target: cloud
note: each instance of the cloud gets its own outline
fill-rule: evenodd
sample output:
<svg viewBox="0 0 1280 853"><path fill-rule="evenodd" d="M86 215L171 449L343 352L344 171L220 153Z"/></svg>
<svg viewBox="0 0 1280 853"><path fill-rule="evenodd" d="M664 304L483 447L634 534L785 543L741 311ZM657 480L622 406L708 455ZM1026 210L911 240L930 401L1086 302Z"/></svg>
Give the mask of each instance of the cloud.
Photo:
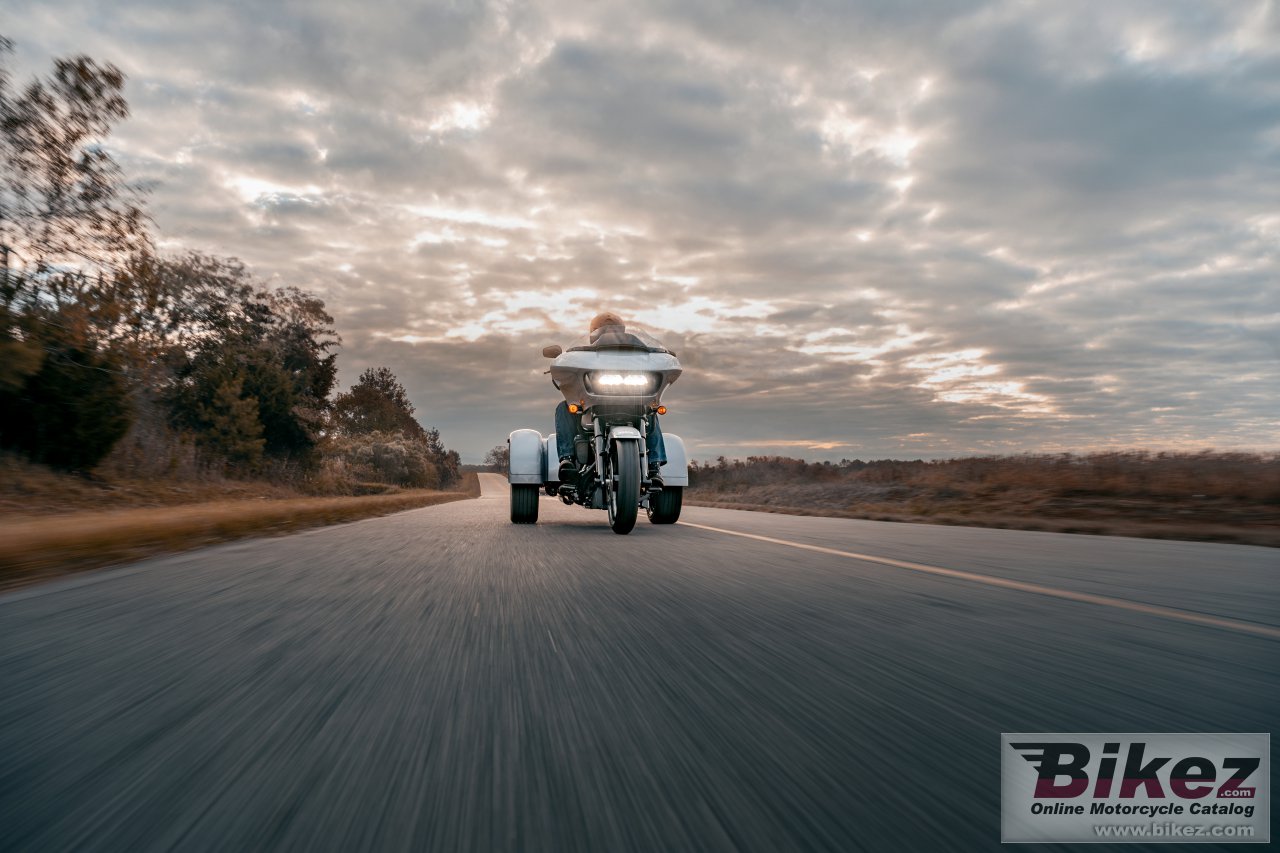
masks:
<svg viewBox="0 0 1280 853"><path fill-rule="evenodd" d="M841 448L852 447L850 443L842 441L829 441L813 439L761 439L737 443L736 446L758 448L800 448L810 450L830 450ZM727 446L735 446L733 443Z"/></svg>
<svg viewBox="0 0 1280 853"><path fill-rule="evenodd" d="M548 429L555 396L538 349L579 336L591 314L606 306L648 326L679 352L687 371L668 396L667 429L687 436L697 456L787 451L822 458L1059 450L1117 446L1274 447L1280 434L1280 288L1275 288L1280 242L1280 15L1271 3L1101 2L1052 7L1023 2L565 3L391 4L210 2L182 8L156 0L17 0L6 34L17 40L22 71L40 70L51 56L84 51L125 68L133 114L113 142L131 173L156 182L152 208L166 244L240 256L264 277L321 293L341 327L343 380L383 363L400 375L424 419L473 461L518 425Z"/></svg>

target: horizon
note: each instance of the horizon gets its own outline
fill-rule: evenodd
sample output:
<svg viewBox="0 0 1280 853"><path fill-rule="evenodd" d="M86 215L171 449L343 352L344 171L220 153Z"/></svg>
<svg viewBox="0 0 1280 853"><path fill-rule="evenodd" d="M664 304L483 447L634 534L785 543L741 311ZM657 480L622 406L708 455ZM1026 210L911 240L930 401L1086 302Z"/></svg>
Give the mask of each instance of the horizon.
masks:
<svg viewBox="0 0 1280 853"><path fill-rule="evenodd" d="M993 460L992 461L1069 459L1087 461L1100 457L1123 457L1131 460L1140 457L1189 459L1194 458L1218 459L1230 456L1254 457L1268 462L1280 458L1280 449L1251 449L1223 450L1208 448L1190 451L1162 450L1158 448L1113 448L1104 450L1045 452L1028 452L1004 454L959 454L951 456L925 457L844 457L837 459L809 458L783 453L741 455L737 456L723 455L726 462L749 464L753 460L799 462L807 465L840 467L842 463L860 464L868 466L884 463L938 463ZM719 464L719 457L702 458L690 456L688 465L710 467ZM464 468L487 468L486 463L465 460L461 461Z"/></svg>
<svg viewBox="0 0 1280 853"><path fill-rule="evenodd" d="M1275 286L1280 238L1280 14L1273 5L1096 4L1092 14L999 3L940 3L904 9L867 5L744 7L731 17L667 4L522 4L409 10L316 3L296 12L213 3L176 11L170 3L18 2L4 35L15 40L14 84L47 73L54 58L83 53L124 70L131 113L108 141L130 179L149 183L159 248L241 257L268 284L299 286L323 297L343 339L340 384L348 387L366 367L389 366L405 386L421 420L473 465L520 426L549 432L558 395L547 380L541 346L579 338L592 314L607 308L650 330L678 353L686 372L668 394L664 430L684 435L694 459L774 455L820 461L1146 450L1267 452L1280 445L1280 289Z"/></svg>

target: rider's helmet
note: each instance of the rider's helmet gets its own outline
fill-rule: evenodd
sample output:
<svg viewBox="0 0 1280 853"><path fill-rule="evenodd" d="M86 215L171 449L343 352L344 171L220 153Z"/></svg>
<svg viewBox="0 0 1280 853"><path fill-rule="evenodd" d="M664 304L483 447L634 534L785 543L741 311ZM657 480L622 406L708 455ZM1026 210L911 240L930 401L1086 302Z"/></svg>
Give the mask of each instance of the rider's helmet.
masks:
<svg viewBox="0 0 1280 853"><path fill-rule="evenodd" d="M611 326L615 326L620 327L618 331L622 331L626 328L623 320L615 313L606 311L598 314L593 318L590 324L590 332L594 333L604 327Z"/></svg>
<svg viewBox="0 0 1280 853"><path fill-rule="evenodd" d="M635 333L629 332L621 317L612 312L603 312L593 318L590 325L589 342L573 349L595 350L602 349L627 349L654 352L669 352L658 342L642 332L643 338Z"/></svg>

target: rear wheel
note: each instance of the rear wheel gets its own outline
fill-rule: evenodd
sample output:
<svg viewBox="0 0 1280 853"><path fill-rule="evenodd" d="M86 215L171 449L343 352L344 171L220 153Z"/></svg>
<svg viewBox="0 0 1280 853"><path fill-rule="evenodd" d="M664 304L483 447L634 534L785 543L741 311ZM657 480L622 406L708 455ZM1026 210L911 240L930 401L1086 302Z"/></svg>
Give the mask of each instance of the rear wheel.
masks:
<svg viewBox="0 0 1280 853"><path fill-rule="evenodd" d="M659 493L650 495L647 513L650 522L654 524L673 524L678 520L681 511L683 487L664 487Z"/></svg>
<svg viewBox="0 0 1280 853"><path fill-rule="evenodd" d="M616 443L606 468L606 500L611 528L616 534L627 534L633 529L637 519L640 490L640 466L639 445L634 441L622 441Z"/></svg>
<svg viewBox="0 0 1280 853"><path fill-rule="evenodd" d="M537 523L540 486L535 484L511 484L510 489L510 521L515 524L533 524Z"/></svg>

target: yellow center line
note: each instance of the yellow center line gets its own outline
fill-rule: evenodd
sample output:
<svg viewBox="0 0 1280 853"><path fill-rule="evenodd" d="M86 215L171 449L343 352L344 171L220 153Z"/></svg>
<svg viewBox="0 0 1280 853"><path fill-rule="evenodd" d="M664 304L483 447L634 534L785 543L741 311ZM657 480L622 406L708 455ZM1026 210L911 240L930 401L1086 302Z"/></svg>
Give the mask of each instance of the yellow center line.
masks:
<svg viewBox="0 0 1280 853"><path fill-rule="evenodd" d="M1097 605L1196 624L1210 626L1273 639L1280 639L1280 628L1113 597L1075 591L1004 578L808 544L683 521L679 521L680 525L814 552L884 565L896 568L1072 601Z"/></svg>

